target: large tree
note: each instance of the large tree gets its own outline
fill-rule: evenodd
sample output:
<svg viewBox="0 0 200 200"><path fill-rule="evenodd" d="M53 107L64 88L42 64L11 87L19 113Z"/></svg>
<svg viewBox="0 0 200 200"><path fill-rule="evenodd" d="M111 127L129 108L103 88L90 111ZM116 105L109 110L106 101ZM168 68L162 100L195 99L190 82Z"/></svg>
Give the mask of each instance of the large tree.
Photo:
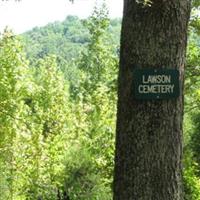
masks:
<svg viewBox="0 0 200 200"><path fill-rule="evenodd" d="M179 70L180 75L179 80L182 89L183 87L184 66L187 40L187 29L190 12L191 0L158 0L148 1L124 0L124 9L122 27L119 80L118 101L117 126L115 167L114 180L114 200L179 200L183 199L182 190L182 167L181 163L182 155L182 129L183 107L183 93L181 89L179 98L164 100L137 100L133 94L134 80L134 68L153 68L160 69L170 68Z"/></svg>

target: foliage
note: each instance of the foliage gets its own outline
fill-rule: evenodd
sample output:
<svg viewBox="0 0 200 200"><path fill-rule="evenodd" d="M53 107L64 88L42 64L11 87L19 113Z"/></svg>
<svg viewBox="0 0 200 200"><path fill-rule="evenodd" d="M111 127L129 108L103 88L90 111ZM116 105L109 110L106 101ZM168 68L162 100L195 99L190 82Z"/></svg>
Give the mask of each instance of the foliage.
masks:
<svg viewBox="0 0 200 200"><path fill-rule="evenodd" d="M199 105L200 98L199 94L200 74L199 65L200 67L199 58L200 53L199 30L199 18L198 14L199 6L199 1L193 1L193 9L191 18L190 22L189 35L189 42L187 54L187 58L185 86L185 109L184 132L185 143L184 150L184 186L185 194L184 198L187 200L193 200L200 199L200 182L199 171L200 167L199 156L199 129L200 131L199 123L200 115L199 111L200 103Z"/></svg>
<svg viewBox="0 0 200 200"><path fill-rule="evenodd" d="M66 157L64 161L64 165L66 166L64 173L66 174L64 183L64 187L67 188L67 192L70 197L70 199L74 200L79 199L87 200L94 199L98 199L107 200L111 199L111 193L110 188L106 187L105 183L102 182L102 178L99 173L97 168L95 168L94 159L92 154L91 153L90 149L89 149L83 144L74 144L66 153Z"/></svg>
<svg viewBox="0 0 200 200"><path fill-rule="evenodd" d="M1 65L0 74L0 102L1 106L0 113L1 126L0 133L0 190L1 194L0 199L17 200L34 200L38 199L47 200L70 199L74 200L79 199L86 200L95 199L108 200L112 198L112 179L114 147L114 141L116 106L116 79L118 60L116 49L118 45L117 39L113 37L114 32L119 30L119 20L113 20L111 26L104 5L101 9L95 8L93 15L87 20L82 21L75 17L70 16L62 23L55 22L44 28L36 28L32 31L22 36L26 43L25 48L30 62L26 60L21 41L18 37L14 36L10 31L6 30L0 39L0 61Z"/></svg>
<svg viewBox="0 0 200 200"><path fill-rule="evenodd" d="M99 176L99 181L94 185L101 185L98 190L102 187L105 189L100 193L103 195L100 198L99 193L90 198L78 197L81 199L110 199L111 192L108 193L111 189L113 164L114 148L115 116L116 94L116 72L118 63L116 54L112 53L113 46L108 45L106 42L109 36L106 31L109 25L109 21L106 14L104 6L101 10L95 9L93 15L85 24L87 27L91 36L88 45L87 50L83 52L77 63L78 68L80 72L79 73L81 78L77 84L71 87L71 97L77 106L77 112L85 113L85 115L78 116L77 120L79 121L78 128L82 132L79 132L85 147L85 149L89 149L92 158L91 162L96 172L96 176ZM104 196L103 191L106 192Z"/></svg>
<svg viewBox="0 0 200 200"><path fill-rule="evenodd" d="M55 54L58 58L58 63L60 67L67 77L70 77L74 72L73 68L70 66L77 67L73 65L74 61L80 57L81 52L85 50L87 45L90 41L90 35L89 31L85 25L83 25L87 23L87 20L82 20L75 16L69 16L62 22L57 22L51 23L44 27L36 27L32 30L27 32L22 35L24 39L26 52L31 64L36 62L39 59L44 57L49 54ZM113 19L109 25L108 31L110 34L110 39L106 42L112 44L119 45L120 30L121 24L121 19Z"/></svg>
<svg viewBox="0 0 200 200"><path fill-rule="evenodd" d="M0 119L1 123L0 132L0 160L1 176L0 183L3 183L0 188L1 189L0 193L2 194L0 199L6 199L10 198L13 199L14 191L15 193L13 186L15 185L16 175L18 160L15 159L15 152L17 132L19 131L19 127L21 123L21 115L23 106L22 101L25 85L26 79L27 63L25 59L19 39L15 39L12 34L12 32L6 29L0 40L0 95L0 103L1 107L0 112ZM6 193L2 191L7 191Z"/></svg>
<svg viewBox="0 0 200 200"><path fill-rule="evenodd" d="M184 170L183 178L184 182L184 190L185 194L184 196L184 200L199 200L200 198L200 181L198 177L196 175L198 169L198 165L192 159L191 153L189 152L187 152L187 156L185 156L185 160L184 162L186 166L184 168L188 170Z"/></svg>

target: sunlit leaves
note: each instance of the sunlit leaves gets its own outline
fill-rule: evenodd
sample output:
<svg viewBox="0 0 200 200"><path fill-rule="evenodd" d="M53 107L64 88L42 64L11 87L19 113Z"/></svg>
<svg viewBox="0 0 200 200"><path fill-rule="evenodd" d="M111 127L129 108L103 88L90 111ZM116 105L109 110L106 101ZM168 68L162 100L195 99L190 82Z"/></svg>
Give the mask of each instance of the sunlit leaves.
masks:
<svg viewBox="0 0 200 200"><path fill-rule="evenodd" d="M1 174L0 180L2 185L0 189L5 192L5 196L1 196L0 199L17 199L21 200L28 199L33 200L41 198L45 200L60 198L69 195L72 200L80 199L82 200L97 199L106 200L112 197L111 188L113 165L116 104L116 81L118 60L118 56L115 50L116 46L110 43L110 35L108 34L109 22L105 5L100 9L96 7L93 14L85 24L89 34L88 42L86 47L79 58L68 63L64 56L46 56L47 52L32 60L30 67L25 58L20 40L13 36L12 32L6 31L2 37L0 43L0 59L1 63L0 76L1 93L0 100L2 112L0 114L1 125L0 136L0 170L5 172ZM75 67L77 77L73 77L74 81L66 81L60 68L76 66ZM72 17L67 20L71 23L78 20ZM69 92L68 88L76 88L73 92ZM62 58L62 67L60 61Z"/></svg>
<svg viewBox="0 0 200 200"><path fill-rule="evenodd" d="M15 179L17 172L18 161L15 156L16 154L15 150L16 144L16 140L20 125L24 121L21 117L22 110L23 106L22 101L26 85L25 83L27 80L27 62L24 55L22 51L22 46L18 38L16 38L10 30L6 29L2 36L0 40L0 103L1 107L0 112L0 123L1 121L0 130L0 156L1 170L4 175L4 180L0 180L6 185L4 185L8 190L6 195L8 199L14 198L15 192L17 188L13 188L16 179Z"/></svg>

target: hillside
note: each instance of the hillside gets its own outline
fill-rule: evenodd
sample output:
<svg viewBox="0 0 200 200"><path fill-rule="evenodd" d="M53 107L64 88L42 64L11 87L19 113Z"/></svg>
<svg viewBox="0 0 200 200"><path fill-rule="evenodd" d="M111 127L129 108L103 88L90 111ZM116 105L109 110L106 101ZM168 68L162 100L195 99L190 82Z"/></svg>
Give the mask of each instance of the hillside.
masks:
<svg viewBox="0 0 200 200"><path fill-rule="evenodd" d="M36 27L22 35L24 39L25 44L25 48L28 58L31 62L31 64L36 63L34 62L40 58L44 58L46 55L53 54L58 56L60 60L63 60L63 62L69 62L74 59L78 58L78 57L90 40L89 32L85 24L87 24L87 20L82 20L75 16L67 16L63 22L56 21L58 22L50 23L43 27ZM108 30L109 43L115 46L119 46L120 35L121 21L120 19L112 19L110 23Z"/></svg>

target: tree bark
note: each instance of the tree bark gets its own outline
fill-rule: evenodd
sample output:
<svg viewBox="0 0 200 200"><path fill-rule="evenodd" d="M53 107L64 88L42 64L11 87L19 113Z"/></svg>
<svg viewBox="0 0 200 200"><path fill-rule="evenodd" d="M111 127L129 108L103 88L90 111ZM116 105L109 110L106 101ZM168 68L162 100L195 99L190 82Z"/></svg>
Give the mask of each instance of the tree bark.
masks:
<svg viewBox="0 0 200 200"><path fill-rule="evenodd" d="M135 0L124 0L124 10L122 26L119 79L117 125L115 162L114 183L114 200L182 200L182 168L181 164L182 152L182 132L183 110L183 80L187 38L187 28L190 12L190 0L153 0L151 6L146 6L142 4L138 4ZM178 69L180 73L180 81L181 89L179 98L166 100L136 100L133 91L134 78L133 73L135 68L157 68L168 69L166 68Z"/></svg>

